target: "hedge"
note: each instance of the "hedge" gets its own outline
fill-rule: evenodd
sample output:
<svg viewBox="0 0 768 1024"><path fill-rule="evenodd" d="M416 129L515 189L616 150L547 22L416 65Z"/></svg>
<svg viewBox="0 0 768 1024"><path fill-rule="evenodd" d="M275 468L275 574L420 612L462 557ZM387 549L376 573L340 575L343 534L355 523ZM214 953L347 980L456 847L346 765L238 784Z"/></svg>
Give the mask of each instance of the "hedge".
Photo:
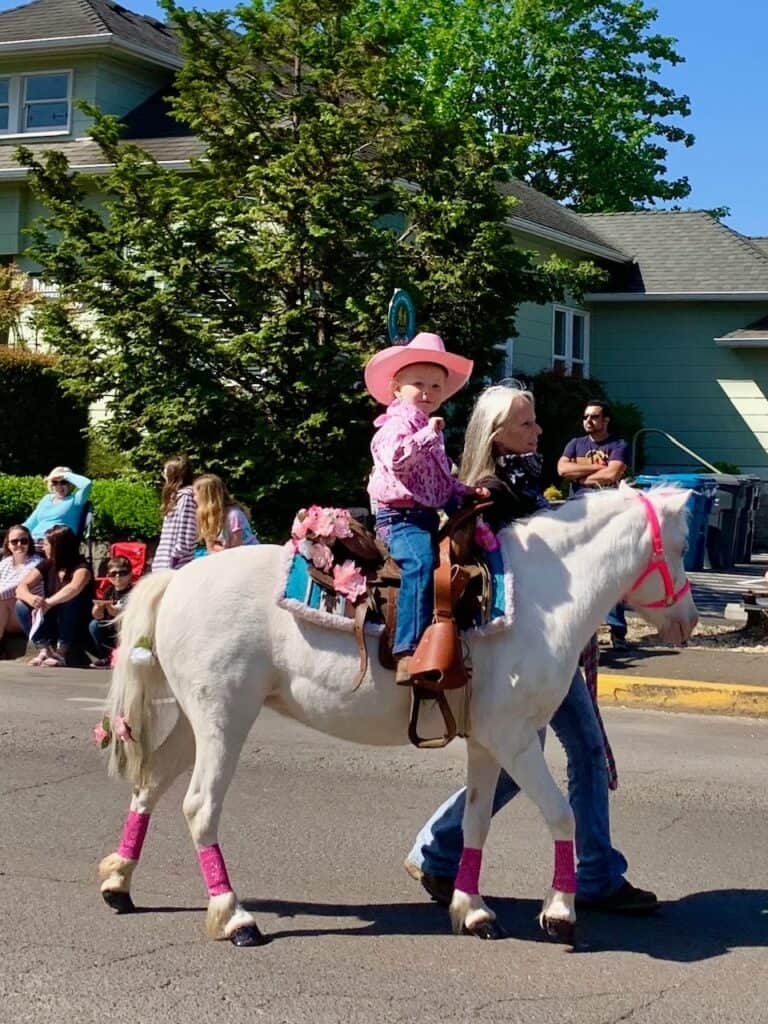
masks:
<svg viewBox="0 0 768 1024"><path fill-rule="evenodd" d="M55 465L84 466L86 446L87 411L64 394L53 372L56 357L0 346L0 391L3 409L3 432L0 450L0 473L46 473Z"/></svg>
<svg viewBox="0 0 768 1024"><path fill-rule="evenodd" d="M115 480L94 480L90 499L93 506L93 537L108 542L127 539L150 541L158 538L161 526L160 499L156 490L146 484ZM46 491L43 478L0 475L0 528L5 529L15 523L23 522Z"/></svg>

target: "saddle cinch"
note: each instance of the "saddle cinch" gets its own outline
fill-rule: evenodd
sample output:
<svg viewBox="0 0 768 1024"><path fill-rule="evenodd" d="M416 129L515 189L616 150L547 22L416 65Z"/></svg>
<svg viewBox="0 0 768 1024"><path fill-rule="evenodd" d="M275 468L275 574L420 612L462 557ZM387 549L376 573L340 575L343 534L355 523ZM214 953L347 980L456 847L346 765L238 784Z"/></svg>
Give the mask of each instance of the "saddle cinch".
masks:
<svg viewBox="0 0 768 1024"><path fill-rule="evenodd" d="M434 615L411 658L411 707L408 731L409 741L420 749L444 748L458 733L456 722L444 691L463 688L469 681L469 672L465 664L458 628L470 628L486 611L491 601L491 586L488 568L477 552L473 539L476 517L491 504L485 501L457 513L446 522L438 536L439 559L434 575ZM340 542L362 568L368 581L368 598L354 608L354 632L360 654L360 663L355 688L362 682L368 667L368 656L364 636L365 621L370 617L379 617L384 626L379 643L379 657L383 668L395 669L392 645L395 631L401 571L384 545L357 521L351 520L352 536ZM417 730L422 702L435 700L443 718L444 730L442 736L422 737ZM333 578L312 565L309 570L310 576L325 589L333 590Z"/></svg>

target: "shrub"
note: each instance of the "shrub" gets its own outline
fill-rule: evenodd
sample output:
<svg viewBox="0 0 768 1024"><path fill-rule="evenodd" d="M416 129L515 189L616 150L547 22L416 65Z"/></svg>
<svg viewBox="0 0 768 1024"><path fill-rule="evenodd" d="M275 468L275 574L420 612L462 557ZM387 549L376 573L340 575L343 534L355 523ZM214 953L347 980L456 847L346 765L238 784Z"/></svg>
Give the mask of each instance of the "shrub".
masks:
<svg viewBox="0 0 768 1024"><path fill-rule="evenodd" d="M130 539L150 541L158 537L161 525L160 500L157 491L146 484L115 480L95 480L91 494L93 509L93 537L109 542ZM0 476L0 526L4 529L16 522L23 522L46 491L42 478L28 477Z"/></svg>
<svg viewBox="0 0 768 1024"><path fill-rule="evenodd" d="M85 457L87 417L85 408L63 393L53 373L55 357L21 350L0 347L0 393L3 397L3 437L0 452L0 471L7 473L45 474L55 465L83 466Z"/></svg>

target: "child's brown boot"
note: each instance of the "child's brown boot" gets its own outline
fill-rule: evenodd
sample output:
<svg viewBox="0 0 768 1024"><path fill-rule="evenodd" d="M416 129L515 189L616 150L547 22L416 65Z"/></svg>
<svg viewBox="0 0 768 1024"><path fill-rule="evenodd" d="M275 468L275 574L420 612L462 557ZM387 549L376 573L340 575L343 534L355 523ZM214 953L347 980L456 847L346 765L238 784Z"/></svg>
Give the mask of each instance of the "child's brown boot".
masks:
<svg viewBox="0 0 768 1024"><path fill-rule="evenodd" d="M410 655L401 655L397 657L396 664L395 680L397 684L406 686L411 684L412 680L410 668Z"/></svg>

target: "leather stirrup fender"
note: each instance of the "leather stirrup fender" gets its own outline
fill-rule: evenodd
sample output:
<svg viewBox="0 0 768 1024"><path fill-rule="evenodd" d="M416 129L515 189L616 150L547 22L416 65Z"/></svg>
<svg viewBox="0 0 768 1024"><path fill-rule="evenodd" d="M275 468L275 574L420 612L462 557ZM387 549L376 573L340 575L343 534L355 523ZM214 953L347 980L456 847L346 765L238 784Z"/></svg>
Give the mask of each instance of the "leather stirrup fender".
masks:
<svg viewBox="0 0 768 1024"><path fill-rule="evenodd" d="M355 606L354 625L354 635L358 648L360 661L358 674L352 692L356 691L361 684L365 676L368 666L368 655L365 642L364 627L368 609L368 605L366 600L362 600Z"/></svg>

